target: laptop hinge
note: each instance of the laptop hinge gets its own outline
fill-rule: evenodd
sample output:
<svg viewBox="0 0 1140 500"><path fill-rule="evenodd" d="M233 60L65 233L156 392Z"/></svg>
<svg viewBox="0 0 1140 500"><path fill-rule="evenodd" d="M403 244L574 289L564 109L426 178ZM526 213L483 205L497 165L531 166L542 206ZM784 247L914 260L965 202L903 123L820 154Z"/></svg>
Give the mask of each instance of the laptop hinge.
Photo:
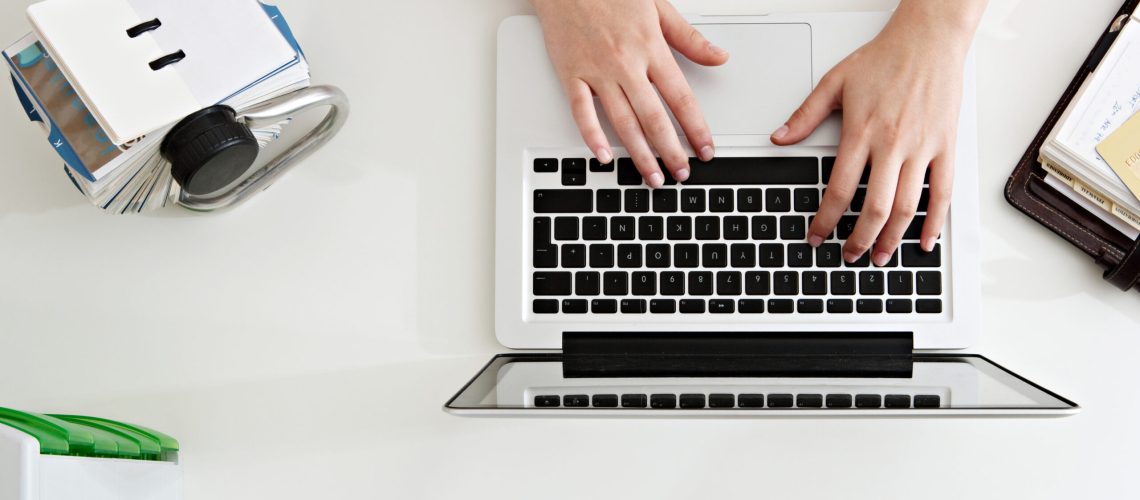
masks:
<svg viewBox="0 0 1140 500"><path fill-rule="evenodd" d="M887 378L910 377L912 372L913 336L912 332L788 332L565 332L563 336L564 377L573 378L624 377L803 377Z"/></svg>

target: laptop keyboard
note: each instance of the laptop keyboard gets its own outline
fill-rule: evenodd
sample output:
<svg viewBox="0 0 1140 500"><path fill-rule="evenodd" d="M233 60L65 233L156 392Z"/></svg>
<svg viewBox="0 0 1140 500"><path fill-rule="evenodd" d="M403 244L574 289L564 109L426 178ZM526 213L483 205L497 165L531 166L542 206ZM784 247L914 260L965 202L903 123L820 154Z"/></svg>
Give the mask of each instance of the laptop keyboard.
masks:
<svg viewBox="0 0 1140 500"><path fill-rule="evenodd" d="M683 409L723 408L762 409L767 408L890 409L926 409L942 407L941 396L928 394L853 394L841 393L837 394L745 393L715 393L711 394L697 393L666 393L636 394L594 394L538 395L534 397L533 404L535 408L620 408Z"/></svg>
<svg viewBox="0 0 1140 500"><path fill-rule="evenodd" d="M848 213L825 244L815 250L806 243L807 230L818 208L835 161L833 157L736 157L703 163L693 159L690 179L680 186L663 167L667 186L653 191L647 187L628 157L606 165L582 158L538 158L533 161L531 309L536 316L593 315L899 315L931 316L943 313L946 275L942 241L928 254L918 243L929 199L929 187L925 186L918 212L890 263L880 269L871 265L868 254L852 265L842 261L842 245L853 230L866 195L867 169Z"/></svg>

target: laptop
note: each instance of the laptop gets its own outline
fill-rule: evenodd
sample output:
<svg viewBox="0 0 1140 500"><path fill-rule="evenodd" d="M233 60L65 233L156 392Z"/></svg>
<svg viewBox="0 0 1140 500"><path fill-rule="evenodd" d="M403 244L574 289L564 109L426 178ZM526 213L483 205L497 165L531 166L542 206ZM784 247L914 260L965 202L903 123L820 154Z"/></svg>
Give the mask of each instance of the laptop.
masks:
<svg viewBox="0 0 1140 500"><path fill-rule="evenodd" d="M600 165L583 145L545 48L538 18L524 16L508 18L499 26L497 127L496 334L502 345L516 351L494 357L444 408L458 415L690 415L715 416L826 415L1068 415L1079 406L978 355L959 352L974 343L980 330L979 236L976 93L971 62L965 86L951 217L933 253L922 252L917 241L926 208L925 193L915 221L889 266L874 267L866 256L854 264L843 263L840 248L853 229L866 187L866 175L849 213L822 248L811 249L805 235L828 181L838 147L840 120L834 116L805 142L793 147L773 147L768 135L782 125L828 70L881 31L890 13L822 13L690 17L708 39L733 54L726 66L708 69L678 58L715 136L718 158L706 164L693 160L691 179L651 190L619 146L612 164ZM608 124L604 124L614 146L621 144Z"/></svg>

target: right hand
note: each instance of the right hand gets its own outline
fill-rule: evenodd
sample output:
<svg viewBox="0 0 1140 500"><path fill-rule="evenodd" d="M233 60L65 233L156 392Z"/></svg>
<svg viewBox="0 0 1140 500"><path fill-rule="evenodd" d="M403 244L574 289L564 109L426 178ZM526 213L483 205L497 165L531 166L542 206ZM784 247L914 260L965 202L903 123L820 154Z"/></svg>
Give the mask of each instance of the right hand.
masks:
<svg viewBox="0 0 1140 500"><path fill-rule="evenodd" d="M547 49L570 101L572 113L584 140L600 163L613 162L613 152L598 119L593 96L598 95L610 122L648 185L656 189L665 183L654 150L675 179L682 182L690 178L689 156L683 148L663 103L672 111L697 156L705 162L716 155L712 135L695 97L673 55L671 47L696 63L708 66L722 65L728 60L728 53L710 43L665 0L532 0L543 26Z"/></svg>

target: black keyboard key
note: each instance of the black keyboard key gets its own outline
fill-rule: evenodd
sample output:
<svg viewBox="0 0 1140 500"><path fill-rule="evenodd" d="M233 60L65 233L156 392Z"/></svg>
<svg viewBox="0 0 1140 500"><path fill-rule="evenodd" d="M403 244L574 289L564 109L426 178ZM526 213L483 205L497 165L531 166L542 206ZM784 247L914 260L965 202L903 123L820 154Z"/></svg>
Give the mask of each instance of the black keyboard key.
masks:
<svg viewBox="0 0 1140 500"><path fill-rule="evenodd" d="M620 302L620 309L623 314L644 314L648 312L647 301L643 299L622 299Z"/></svg>
<svg viewBox="0 0 1140 500"><path fill-rule="evenodd" d="M582 299L564 299L562 302L562 309L564 314L587 314L589 306L589 301Z"/></svg>
<svg viewBox="0 0 1140 500"><path fill-rule="evenodd" d="M924 213L928 212L930 197L929 187L923 189L916 211ZM929 170L927 173L929 174Z"/></svg>
<svg viewBox="0 0 1140 500"><path fill-rule="evenodd" d="M533 168L535 173L553 173L558 172L558 160L549 158L538 158L534 160Z"/></svg>
<svg viewBox="0 0 1140 500"><path fill-rule="evenodd" d="M709 162L702 162L691 158L692 172L691 177L684 183L687 185L814 185L819 183L819 163L815 157L771 157L749 158L718 157Z"/></svg>
<svg viewBox="0 0 1140 500"><path fill-rule="evenodd" d="M714 281L713 273L704 271L694 271L689 273L688 278L689 285L688 290L689 295L700 296L708 296L713 295Z"/></svg>
<svg viewBox="0 0 1140 500"><path fill-rule="evenodd" d="M651 268L665 268L670 267L672 262L671 257L671 246L663 244L652 244L646 246L646 267Z"/></svg>
<svg viewBox="0 0 1140 500"><path fill-rule="evenodd" d="M911 407L911 397L908 395L893 394L884 396L884 407L890 409L907 409Z"/></svg>
<svg viewBox="0 0 1140 500"><path fill-rule="evenodd" d="M616 408L619 404L618 396L613 394L600 394L592 396L592 406L598 408Z"/></svg>
<svg viewBox="0 0 1140 500"><path fill-rule="evenodd" d="M740 313L745 314L763 314L765 311L765 301L761 299L741 299L738 303Z"/></svg>
<svg viewBox="0 0 1140 500"><path fill-rule="evenodd" d="M620 241L631 241L635 239L636 233L636 219L633 217L612 217L610 220L610 239Z"/></svg>
<svg viewBox="0 0 1140 500"><path fill-rule="evenodd" d="M834 165L836 161L836 157L823 157L822 160L822 183L826 185L830 183L830 178L834 168Z"/></svg>
<svg viewBox="0 0 1140 500"><path fill-rule="evenodd" d="M591 244L589 247L589 267L601 269L611 268L615 266L614 246L609 244Z"/></svg>
<svg viewBox="0 0 1140 500"><path fill-rule="evenodd" d="M916 273L916 288L918 294L927 296L934 295L942 295L942 279L941 272L937 271L922 271Z"/></svg>
<svg viewBox="0 0 1140 500"><path fill-rule="evenodd" d="M870 267L870 256L869 252L864 254L858 259L852 263L845 263L844 266L850 268L865 268Z"/></svg>
<svg viewBox="0 0 1140 500"><path fill-rule="evenodd" d="M670 394L654 394L650 396L650 407L656 409L675 409L677 404L676 395Z"/></svg>
<svg viewBox="0 0 1140 500"><path fill-rule="evenodd" d="M842 262L842 249L841 245L832 243L822 245L815 250L816 266L823 268L837 268L841 266Z"/></svg>
<svg viewBox="0 0 1140 500"><path fill-rule="evenodd" d="M541 395L539 396L535 396L534 401L534 406L540 408L544 408L557 407L561 406L561 400L560 396L554 395Z"/></svg>
<svg viewBox="0 0 1140 500"><path fill-rule="evenodd" d="M655 272L634 272L632 279L632 294L636 296L651 296L656 295L657 280L657 276Z"/></svg>
<svg viewBox="0 0 1140 500"><path fill-rule="evenodd" d="M621 406L624 408L645 408L648 403L648 397L644 394L623 394L621 397Z"/></svg>
<svg viewBox="0 0 1140 500"><path fill-rule="evenodd" d="M617 301L610 299L593 299L591 302L591 311L595 314L617 314Z"/></svg>
<svg viewBox="0 0 1140 500"><path fill-rule="evenodd" d="M679 309L682 314L703 314L706 310L705 300L701 299L681 299Z"/></svg>
<svg viewBox="0 0 1140 500"><path fill-rule="evenodd" d="M707 207L706 202L706 192L702 189L684 189L680 191L681 203L681 211L687 213L701 213L705 212Z"/></svg>
<svg viewBox="0 0 1140 500"><path fill-rule="evenodd" d="M653 191L652 196L652 203L653 211L659 213L674 213L678 211L678 191L675 189L658 189Z"/></svg>
<svg viewBox="0 0 1140 500"><path fill-rule="evenodd" d="M857 213L861 212L866 200L867 188L858 188L854 194L850 206L850 211Z"/></svg>
<svg viewBox="0 0 1140 500"><path fill-rule="evenodd" d="M754 188L740 189L737 194L737 211L743 213L752 213L761 212L763 208L763 194L762 189Z"/></svg>
<svg viewBox="0 0 1140 500"><path fill-rule="evenodd" d="M852 271L833 271L831 274L831 292L833 295L846 296L851 296L856 294L856 273Z"/></svg>
<svg viewBox="0 0 1140 500"><path fill-rule="evenodd" d="M766 271L754 271L746 273L745 278L745 291L747 295L754 296L761 296L771 294L771 279L770 272Z"/></svg>
<svg viewBox="0 0 1140 500"><path fill-rule="evenodd" d="M604 217L584 217L582 220L582 239L586 241L603 241L607 239L608 229L608 220Z"/></svg>
<svg viewBox="0 0 1140 500"><path fill-rule="evenodd" d="M881 408L882 404L882 400L881 395L875 394L858 394L855 398L855 408Z"/></svg>
<svg viewBox="0 0 1140 500"><path fill-rule="evenodd" d="M650 301L650 312L654 314L672 314L676 313L676 302L672 299L654 299Z"/></svg>
<svg viewBox="0 0 1140 500"><path fill-rule="evenodd" d="M562 214L591 213L593 209L593 191L582 189L573 190L551 189L539 190L534 191L534 209L537 214Z"/></svg>
<svg viewBox="0 0 1140 500"><path fill-rule="evenodd" d="M638 186L642 185L643 180L641 175L631 158L621 158L617 160L617 170L618 184L622 186Z"/></svg>
<svg viewBox="0 0 1140 500"><path fill-rule="evenodd" d="M915 409L916 408L940 408L941 406L940 396L936 395L915 395L913 399Z"/></svg>
<svg viewBox="0 0 1140 500"><path fill-rule="evenodd" d="M790 244L787 248L787 266L794 268L807 268L812 266L814 250L807 244Z"/></svg>
<svg viewBox="0 0 1140 500"><path fill-rule="evenodd" d="M773 216L754 216L752 219L752 238L755 240L775 240L778 236L777 218Z"/></svg>
<svg viewBox="0 0 1140 500"><path fill-rule="evenodd" d="M861 314L878 314L883 312L883 303L881 299L859 299L856 303L856 311Z"/></svg>
<svg viewBox="0 0 1140 500"><path fill-rule="evenodd" d="M799 295L799 273L792 271L778 271L773 274L773 288L775 295L781 295L786 296L795 295Z"/></svg>
<svg viewBox="0 0 1140 500"><path fill-rule="evenodd" d="M590 164L590 172L601 173L605 173L614 172L615 168L615 163L612 159L609 163L604 164L595 158L591 158L589 162Z"/></svg>
<svg viewBox="0 0 1140 500"><path fill-rule="evenodd" d="M561 246L561 259L563 268L586 268L587 253L586 245L576 244L569 244Z"/></svg>
<svg viewBox="0 0 1140 500"><path fill-rule="evenodd" d="M918 299L916 303L915 309L918 314L938 314L942 313L942 307L943 309L942 301L937 299Z"/></svg>
<svg viewBox="0 0 1140 500"><path fill-rule="evenodd" d="M696 239L701 240L716 240L720 239L720 218L716 216L703 216L695 218L695 229Z"/></svg>
<svg viewBox="0 0 1140 500"><path fill-rule="evenodd" d="M621 191L616 189L603 189L597 191L597 213L619 213L621 210Z"/></svg>
<svg viewBox="0 0 1140 500"><path fill-rule="evenodd" d="M824 301L820 299L799 299L797 302L797 309L800 314L822 314L824 311Z"/></svg>
<svg viewBox="0 0 1140 500"><path fill-rule="evenodd" d="M796 398L796 406L800 408L821 408L823 405L823 396L820 394L799 394Z"/></svg>
<svg viewBox="0 0 1140 500"><path fill-rule="evenodd" d="M700 247L696 244L678 244L673 247L674 257L674 267L679 268L695 268L699 266L700 256Z"/></svg>
<svg viewBox="0 0 1140 500"><path fill-rule="evenodd" d="M535 217L533 220L533 237L534 247L536 248L550 245L552 242L551 237L552 219L549 217Z"/></svg>
<svg viewBox="0 0 1140 500"><path fill-rule="evenodd" d="M917 268L935 268L941 266L941 244L936 244L933 251L928 253L922 250L919 244L913 243L904 243L902 246L902 261L904 267Z"/></svg>
<svg viewBox="0 0 1140 500"><path fill-rule="evenodd" d="M685 294L685 276L683 272L662 272L660 282L660 291L661 295L670 296L677 296Z"/></svg>
<svg viewBox="0 0 1140 500"><path fill-rule="evenodd" d="M685 409L704 409L706 405L706 398L704 394L681 394L679 398L680 408Z"/></svg>
<svg viewBox="0 0 1140 500"><path fill-rule="evenodd" d="M853 403L853 397L849 394L828 394L826 397L826 408L851 408Z"/></svg>
<svg viewBox="0 0 1140 500"><path fill-rule="evenodd" d="M751 244L733 244L730 249L730 258L732 267L741 268L751 268L756 266L756 246Z"/></svg>
<svg viewBox="0 0 1140 500"><path fill-rule="evenodd" d="M759 244L760 263L761 267L766 267L773 268L784 267L784 245L780 244Z"/></svg>
<svg viewBox="0 0 1140 500"><path fill-rule="evenodd" d="M536 269L552 269L558 267L558 248L554 245L544 245L546 246L534 247L533 264Z"/></svg>
<svg viewBox="0 0 1140 500"><path fill-rule="evenodd" d="M618 272L607 272L603 275L604 287L604 294L607 296L623 296L628 295L629 290L629 286L628 282L629 276L626 272L616 271Z"/></svg>
<svg viewBox="0 0 1140 500"><path fill-rule="evenodd" d="M786 188L771 188L766 190L765 205L767 208L767 212L774 213L779 213L790 212L792 207L791 190Z"/></svg>
<svg viewBox="0 0 1140 500"><path fill-rule="evenodd" d="M575 295L580 296L587 297L600 295L601 287L601 274L597 272L587 271L575 272Z"/></svg>
<svg viewBox="0 0 1140 500"><path fill-rule="evenodd" d="M569 272L535 272L533 275L533 292L535 296L569 296L572 292L572 274Z"/></svg>
<svg viewBox="0 0 1140 500"><path fill-rule="evenodd" d="M762 394L740 394L738 397L738 404L740 408L763 408L765 405L765 396Z"/></svg>
<svg viewBox="0 0 1140 500"><path fill-rule="evenodd" d="M911 299L888 299L886 302L886 309L889 314L908 314L912 312L913 306Z"/></svg>
<svg viewBox="0 0 1140 500"><path fill-rule="evenodd" d="M726 271L717 272L717 295L724 296L739 296L742 292L742 283L743 277L740 272Z"/></svg>
<svg viewBox="0 0 1140 500"><path fill-rule="evenodd" d="M781 239L796 241L801 241L806 239L806 234L807 230L806 219L802 216L782 216L780 220L781 229L780 234Z"/></svg>
<svg viewBox="0 0 1140 500"><path fill-rule="evenodd" d="M861 295L884 295L884 273L880 271L861 271L859 274L859 289Z"/></svg>
<svg viewBox="0 0 1140 500"><path fill-rule="evenodd" d="M709 191L709 211L716 213L729 213L733 211L735 202L733 189L713 189Z"/></svg>
<svg viewBox="0 0 1140 500"><path fill-rule="evenodd" d="M807 212L814 213L819 210L820 200L820 191L815 188L801 188L794 191L794 207L796 212Z"/></svg>
<svg viewBox="0 0 1140 500"><path fill-rule="evenodd" d="M827 312L831 314L850 314L854 312L854 305L852 299L829 299L827 302Z"/></svg>
<svg viewBox="0 0 1140 500"><path fill-rule="evenodd" d="M708 397L708 404L709 408L735 408L735 394L710 394Z"/></svg>
<svg viewBox="0 0 1140 500"><path fill-rule="evenodd" d="M735 313L735 301L726 299L716 299L708 301L709 313L716 314L731 314Z"/></svg>
<svg viewBox="0 0 1140 500"><path fill-rule="evenodd" d="M563 241L576 241L579 237L579 222L577 217L559 217L555 219L555 228L554 235L556 240Z"/></svg>
<svg viewBox="0 0 1140 500"><path fill-rule="evenodd" d="M748 239L749 222L747 217L741 216L731 216L723 218L723 237L727 240L744 240Z"/></svg>
<svg viewBox="0 0 1140 500"><path fill-rule="evenodd" d="M848 215L846 216L842 216L837 226L837 236L839 240L848 240L854 231L858 218L858 216Z"/></svg>
<svg viewBox="0 0 1140 500"><path fill-rule="evenodd" d="M827 273L820 271L803 272L802 279L802 290L804 295L815 296L822 296L828 294L827 277Z"/></svg>
<svg viewBox="0 0 1140 500"><path fill-rule="evenodd" d="M579 158L567 158L562 160L562 185L567 186L582 186L586 185L586 160Z"/></svg>
<svg viewBox="0 0 1140 500"><path fill-rule="evenodd" d="M899 253L896 249L896 252L892 254L890 260L884 265L880 268L891 268L898 267L899 263Z"/></svg>
<svg viewBox="0 0 1140 500"><path fill-rule="evenodd" d="M559 309L559 302L555 299L537 299L533 301L533 312L536 314L557 314Z"/></svg>
<svg viewBox="0 0 1140 500"><path fill-rule="evenodd" d="M644 247L638 244L622 244L617 246L617 259L618 267L627 269L634 268L642 268L643 258L642 252Z"/></svg>
<svg viewBox="0 0 1140 500"><path fill-rule="evenodd" d="M650 209L650 191L646 189L630 189L625 191L624 205L626 213L648 213Z"/></svg>
<svg viewBox="0 0 1140 500"><path fill-rule="evenodd" d="M888 283L888 293L891 295L911 295L913 292L913 274L909 271L893 271L888 273L887 277Z"/></svg>
<svg viewBox="0 0 1140 500"><path fill-rule="evenodd" d="M790 408L794 406L794 396L791 394L771 394L767 396L769 408Z"/></svg>
<svg viewBox="0 0 1140 500"><path fill-rule="evenodd" d="M702 244L702 259L703 267L710 268L723 268L727 267L729 258L728 251L728 246L724 244Z"/></svg>
<svg viewBox="0 0 1140 500"><path fill-rule="evenodd" d="M926 215L916 215L905 231L902 239L907 240L921 240L922 230L926 221Z"/></svg>
<svg viewBox="0 0 1140 500"><path fill-rule="evenodd" d="M795 312L795 301L791 299L769 299L767 307L770 314L791 314Z"/></svg>
<svg viewBox="0 0 1140 500"><path fill-rule="evenodd" d="M685 216L674 216L668 218L666 222L668 239L672 240L688 240L692 239L692 218Z"/></svg>

